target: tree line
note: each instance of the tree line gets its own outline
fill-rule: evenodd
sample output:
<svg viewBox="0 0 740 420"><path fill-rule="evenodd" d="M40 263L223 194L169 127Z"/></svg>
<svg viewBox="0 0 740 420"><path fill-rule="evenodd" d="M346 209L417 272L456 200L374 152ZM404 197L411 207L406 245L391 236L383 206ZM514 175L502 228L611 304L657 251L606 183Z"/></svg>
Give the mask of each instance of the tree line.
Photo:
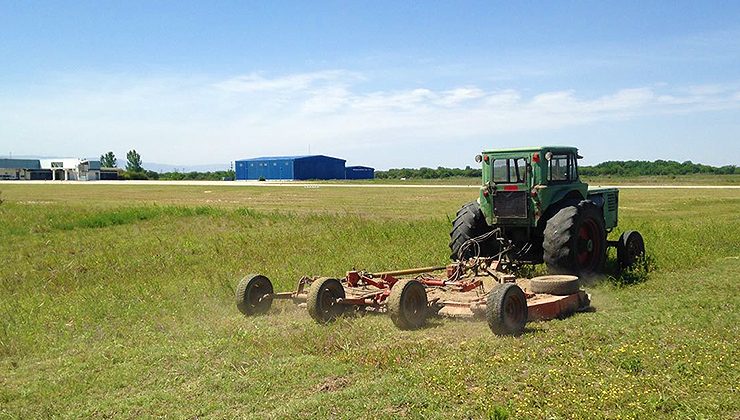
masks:
<svg viewBox="0 0 740 420"><path fill-rule="evenodd" d="M192 172L169 172L159 173L155 171L145 169L142 165L141 155L133 149L126 153L125 171L120 174L119 179L126 180L155 180L159 179L166 180L233 180L235 175L233 170L222 171L204 172L190 171ZM101 167L106 168L117 168L117 159L114 152L110 151L100 156Z"/></svg>
<svg viewBox="0 0 740 420"><path fill-rule="evenodd" d="M414 168L390 169L386 171L375 171L375 178L382 179L399 179L403 178L410 179L414 178L425 179L433 179L457 177L472 177L477 178L481 177L481 169L476 169L466 165L465 169L440 167L435 169L426 167Z"/></svg>
<svg viewBox="0 0 740 420"><path fill-rule="evenodd" d="M160 174L155 171L147 170L142 166L142 160L140 155L134 148L126 153L126 160L125 171L119 174L119 179L126 180L140 180L159 179ZM101 167L106 168L117 168L117 159L115 155L112 151L110 151L100 156Z"/></svg>
<svg viewBox="0 0 740 420"><path fill-rule="evenodd" d="M580 174L586 176L634 176L657 175L668 175L672 176L679 175L705 174L714 175L725 175L740 174L740 168L734 165L729 165L718 167L685 161L681 163L674 161L659 160L653 161L634 161L608 161L592 166L579 167Z"/></svg>
<svg viewBox="0 0 740 420"><path fill-rule="evenodd" d="M658 160L654 161L610 161L591 166L579 166L579 174L586 177L593 176L625 176L668 175L668 176L697 174L718 175L725 175L740 174L740 168L734 165L729 165L718 167L695 163L688 161L681 163L675 161ZM413 168L391 169L384 171L375 171L375 177L379 179L399 179L403 178L410 179L435 179L455 177L470 177L477 178L481 177L481 169L475 169L468 166L464 169L439 167L435 169L424 167L417 169Z"/></svg>
<svg viewBox="0 0 740 420"><path fill-rule="evenodd" d="M579 166L579 174L586 177L601 176L612 176L627 177L665 175L669 176L698 174L711 175L727 175L740 174L740 168L735 165L727 165L718 167L685 161L681 163L668 160L644 161L629 160L631 161L608 161L592 166ZM233 180L235 175L234 170L205 172L192 171L188 172L168 172L160 173L143 168L140 154L133 149L126 153L125 171L121 174L120 179L143 180L152 179L175 180ZM426 167L412 168L390 169L386 171L375 171L375 178L380 179L438 179L458 177L481 178L481 169L467 166L463 169L440 167L435 169ZM100 156L101 166L105 168L117 168L117 158L113 152L108 152Z"/></svg>
<svg viewBox="0 0 740 420"><path fill-rule="evenodd" d="M196 171L186 172L166 172L159 174L159 179L168 180L233 180L235 175L234 170L228 170L224 171L216 171L200 172Z"/></svg>

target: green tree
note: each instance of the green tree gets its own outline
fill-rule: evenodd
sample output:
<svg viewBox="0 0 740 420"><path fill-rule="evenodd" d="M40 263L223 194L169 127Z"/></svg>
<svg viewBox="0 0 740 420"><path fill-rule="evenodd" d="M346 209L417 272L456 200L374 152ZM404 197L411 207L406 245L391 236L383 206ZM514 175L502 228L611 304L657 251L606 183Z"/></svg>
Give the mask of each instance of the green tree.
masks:
<svg viewBox="0 0 740 420"><path fill-rule="evenodd" d="M107 168L115 168L117 164L117 160L113 152L111 151L110 151L100 157L101 166Z"/></svg>
<svg viewBox="0 0 740 420"><path fill-rule="evenodd" d="M139 153L132 149L127 154L127 159L126 170L129 172L143 172L141 157Z"/></svg>

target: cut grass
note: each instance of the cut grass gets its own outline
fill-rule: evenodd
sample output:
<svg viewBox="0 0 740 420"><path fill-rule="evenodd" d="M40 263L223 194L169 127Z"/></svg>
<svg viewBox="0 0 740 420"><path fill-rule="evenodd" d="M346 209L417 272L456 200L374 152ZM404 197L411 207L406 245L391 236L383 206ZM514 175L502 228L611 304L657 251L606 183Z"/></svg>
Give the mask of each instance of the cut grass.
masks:
<svg viewBox="0 0 740 420"><path fill-rule="evenodd" d="M278 302L269 315L245 319L235 308L232 291L238 279L251 271L269 275L279 291L290 290L302 274L342 275L352 267L374 270L440 264L447 258L448 216L471 197L470 191L316 190L291 191L275 188L213 189L209 194L197 187L124 187L129 201L120 199L120 187L14 186L0 207L2 249L0 315L0 415L12 417L194 416L233 417L473 417L554 418L653 417L734 418L740 410L737 396L740 276L740 193L732 191L622 191L619 227L642 231L655 267L646 282L624 287L620 279L603 280L589 287L597 311L530 326L521 338L493 337L484 322L437 320L421 331L398 331L386 316L347 318L326 327L314 323L302 309ZM93 187L100 198L89 206L75 197L88 195Z"/></svg>

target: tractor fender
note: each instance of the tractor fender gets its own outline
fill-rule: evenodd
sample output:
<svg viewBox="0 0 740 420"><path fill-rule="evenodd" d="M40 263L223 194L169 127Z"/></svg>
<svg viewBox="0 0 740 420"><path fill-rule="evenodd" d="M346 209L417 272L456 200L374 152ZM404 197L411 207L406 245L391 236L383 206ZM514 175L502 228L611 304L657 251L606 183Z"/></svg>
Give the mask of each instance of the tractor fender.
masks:
<svg viewBox="0 0 740 420"><path fill-rule="evenodd" d="M553 205L549 206L551 207L559 205L562 200L566 199L570 199L579 202L588 198L582 194L579 190L574 189L569 191L566 190L560 191L554 195L553 195L552 199Z"/></svg>
<svg viewBox="0 0 740 420"><path fill-rule="evenodd" d="M537 233L541 235L548 220L562 209L569 206L575 206L585 199L578 190L571 190L558 193L559 199L553 201L553 202L546 210L543 214L537 221Z"/></svg>
<svg viewBox="0 0 740 420"><path fill-rule="evenodd" d="M588 196L588 200L592 201L598 208L603 210L604 205L605 201L603 193L597 193L593 194L589 194Z"/></svg>
<svg viewBox="0 0 740 420"><path fill-rule="evenodd" d="M539 221L545 221L561 209L566 206L579 204L577 203L584 200L587 198L578 190L564 190L558 192L552 196L551 203L544 211Z"/></svg>
<svg viewBox="0 0 740 420"><path fill-rule="evenodd" d="M537 212L535 215L535 223L539 225L544 222L557 212L560 209L567 205L574 205L587 198L578 189L562 190L557 190L546 200L550 203L546 208L542 208L538 196L534 199ZM536 185L532 190L539 196L543 192L549 189L547 185Z"/></svg>

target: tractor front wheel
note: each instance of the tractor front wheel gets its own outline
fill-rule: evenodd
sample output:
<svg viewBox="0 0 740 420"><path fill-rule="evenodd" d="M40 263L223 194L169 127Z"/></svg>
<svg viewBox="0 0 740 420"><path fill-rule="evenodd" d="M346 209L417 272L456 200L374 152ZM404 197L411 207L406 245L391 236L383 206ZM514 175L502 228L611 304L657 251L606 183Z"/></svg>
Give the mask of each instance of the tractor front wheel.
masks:
<svg viewBox="0 0 740 420"><path fill-rule="evenodd" d="M458 212L452 224L452 229L450 233L450 240L449 245L451 252L451 260L463 260L478 256L490 256L497 254L497 243L490 239L478 244L478 246L467 244L470 240L480 236L490 231L491 227L487 224L484 216L477 201L473 201L464 205Z"/></svg>

